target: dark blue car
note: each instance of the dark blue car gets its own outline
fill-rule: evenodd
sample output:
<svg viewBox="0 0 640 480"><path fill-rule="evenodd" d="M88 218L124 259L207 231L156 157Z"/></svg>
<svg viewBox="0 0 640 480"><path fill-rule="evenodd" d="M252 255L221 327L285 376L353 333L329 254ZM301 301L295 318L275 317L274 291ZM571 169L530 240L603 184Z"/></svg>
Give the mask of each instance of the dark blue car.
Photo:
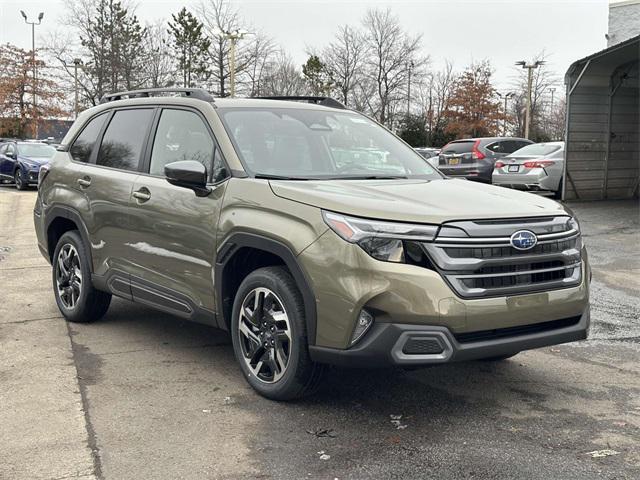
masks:
<svg viewBox="0 0 640 480"><path fill-rule="evenodd" d="M13 141L0 144L0 180L7 180L14 181L16 186L20 190L24 190L30 185L37 185L38 181L39 170L41 166L49 162L56 152L55 148L43 143Z"/></svg>

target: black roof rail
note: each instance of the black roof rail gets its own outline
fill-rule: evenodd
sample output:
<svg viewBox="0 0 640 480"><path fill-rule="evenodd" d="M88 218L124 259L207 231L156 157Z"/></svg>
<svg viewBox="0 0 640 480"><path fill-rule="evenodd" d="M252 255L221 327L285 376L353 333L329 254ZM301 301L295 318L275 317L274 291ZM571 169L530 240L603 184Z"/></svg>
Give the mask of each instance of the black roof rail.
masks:
<svg viewBox="0 0 640 480"><path fill-rule="evenodd" d="M288 101L303 101L308 103L312 103L333 108L342 109L346 109L346 106L337 100L330 97L318 96L263 96L259 97L254 98L263 99L279 100Z"/></svg>
<svg viewBox="0 0 640 480"><path fill-rule="evenodd" d="M161 94L170 93L174 93L181 94L186 97L214 103L215 99L207 90L200 88L152 88L150 89L144 89L120 92L104 95L100 101L101 104L126 98L134 98L158 96L164 96Z"/></svg>

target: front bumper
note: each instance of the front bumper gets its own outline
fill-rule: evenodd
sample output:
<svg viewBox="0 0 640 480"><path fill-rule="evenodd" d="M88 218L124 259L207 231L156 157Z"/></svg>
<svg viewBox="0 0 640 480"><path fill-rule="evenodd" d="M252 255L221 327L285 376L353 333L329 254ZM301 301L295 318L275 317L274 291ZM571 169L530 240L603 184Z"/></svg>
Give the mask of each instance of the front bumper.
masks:
<svg viewBox="0 0 640 480"><path fill-rule="evenodd" d="M39 170L31 170L27 171L25 177L25 181L30 185L37 185L38 183Z"/></svg>
<svg viewBox="0 0 640 480"><path fill-rule="evenodd" d="M348 367L422 366L503 356L526 350L586 339L590 323L590 312L588 306L582 315L559 320L516 327L476 332L472 335L455 335L447 327L388 323L376 324L356 346L346 350L315 346L309 346L311 358L316 362Z"/></svg>

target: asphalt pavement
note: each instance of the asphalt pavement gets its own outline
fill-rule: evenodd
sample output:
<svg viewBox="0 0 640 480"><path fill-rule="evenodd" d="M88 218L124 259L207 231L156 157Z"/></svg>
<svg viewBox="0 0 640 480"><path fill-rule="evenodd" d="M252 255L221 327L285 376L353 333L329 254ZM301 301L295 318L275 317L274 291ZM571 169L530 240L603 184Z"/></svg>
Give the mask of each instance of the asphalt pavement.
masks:
<svg viewBox="0 0 640 480"><path fill-rule="evenodd" d="M9 185L0 186L0 479L107 479L414 479L423 478L640 479L640 214L637 201L581 203L570 204L579 217L593 268L591 333L587 341L526 352L504 362L475 362L417 370L332 370L322 390L314 396L294 403L277 403L259 397L248 387L235 363L227 334L115 298L103 320L89 325L66 324L58 312L52 293L50 267L37 251L31 213L36 191L19 192Z"/></svg>

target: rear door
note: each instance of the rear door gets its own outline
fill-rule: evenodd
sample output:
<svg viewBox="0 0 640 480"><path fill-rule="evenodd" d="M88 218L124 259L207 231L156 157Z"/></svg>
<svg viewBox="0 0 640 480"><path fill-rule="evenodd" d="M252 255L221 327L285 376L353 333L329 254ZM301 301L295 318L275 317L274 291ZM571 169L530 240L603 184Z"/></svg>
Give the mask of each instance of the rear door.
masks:
<svg viewBox="0 0 640 480"><path fill-rule="evenodd" d="M216 230L228 172L215 139L205 119L198 110L167 106L157 115L149 144L145 170L134 182L131 203L131 238L126 255L132 260L131 283L133 298L137 301L150 304L181 316L191 318L202 310L215 311L213 279L216 245ZM164 174L164 165L179 160L195 160L204 164L208 172L211 191L210 195L197 197L193 190L168 183ZM215 318L212 314L202 320L206 322Z"/></svg>
<svg viewBox="0 0 640 480"><path fill-rule="evenodd" d="M135 242L131 235L128 208L134 182L140 171L144 150L154 114L155 108L128 108L112 111L102 130L99 148L93 149L90 162L85 165L78 182L86 197L88 211L84 216L90 239L95 275L109 275L109 285L120 294L129 297L128 282L130 263L127 254L130 250L129 244Z"/></svg>
<svg viewBox="0 0 640 480"><path fill-rule="evenodd" d="M0 179L6 179L7 176L8 178L8 173L6 172L7 158L5 155L8 144L2 144L4 145L0 145Z"/></svg>

